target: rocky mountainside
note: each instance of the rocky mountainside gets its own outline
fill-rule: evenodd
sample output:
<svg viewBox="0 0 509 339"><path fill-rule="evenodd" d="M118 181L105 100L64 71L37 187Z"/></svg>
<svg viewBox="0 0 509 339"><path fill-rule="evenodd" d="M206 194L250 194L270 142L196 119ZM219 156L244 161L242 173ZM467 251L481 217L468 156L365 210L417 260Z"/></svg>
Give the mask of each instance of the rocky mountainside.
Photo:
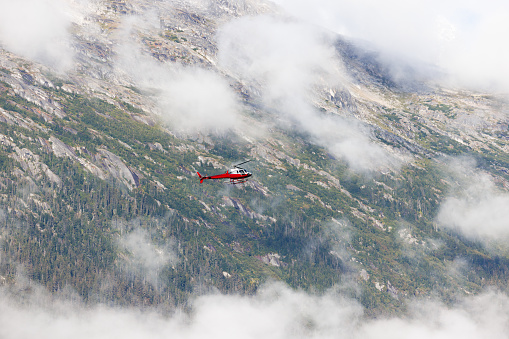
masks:
<svg viewBox="0 0 509 339"><path fill-rule="evenodd" d="M507 97L440 86L404 67L404 77L385 64L377 53L347 39L285 16L273 3L258 1L133 1L107 0L94 2L70 2L66 5L59 34L49 34L48 50L3 40L0 51L0 222L1 228L0 283L11 289L19 288L22 278L55 294L70 288L85 302L136 306L185 307L190 297L214 290L236 294L252 294L267 281L280 281L296 289L320 293L334 288L360 302L370 316L404 311L410 297L437 295L446 302L490 288L507 289L509 253L503 240L508 235L509 142ZM253 176L246 184L231 185L215 181L200 183L196 173L217 174L246 159Z"/></svg>

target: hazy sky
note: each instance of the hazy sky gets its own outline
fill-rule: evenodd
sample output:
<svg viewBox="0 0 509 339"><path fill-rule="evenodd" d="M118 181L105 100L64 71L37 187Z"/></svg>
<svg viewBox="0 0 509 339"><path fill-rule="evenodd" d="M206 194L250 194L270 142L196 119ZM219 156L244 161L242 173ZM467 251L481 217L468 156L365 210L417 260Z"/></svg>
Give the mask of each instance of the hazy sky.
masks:
<svg viewBox="0 0 509 339"><path fill-rule="evenodd" d="M345 0L273 0L293 15L346 36L367 41L383 52L386 60L395 62L401 58L414 64L422 63L436 65L449 74L447 81L452 84L509 91L509 67L506 62L509 58L509 2L502 0L477 1L473 0L415 0L411 1L391 0L378 1L372 0L349 1Z"/></svg>

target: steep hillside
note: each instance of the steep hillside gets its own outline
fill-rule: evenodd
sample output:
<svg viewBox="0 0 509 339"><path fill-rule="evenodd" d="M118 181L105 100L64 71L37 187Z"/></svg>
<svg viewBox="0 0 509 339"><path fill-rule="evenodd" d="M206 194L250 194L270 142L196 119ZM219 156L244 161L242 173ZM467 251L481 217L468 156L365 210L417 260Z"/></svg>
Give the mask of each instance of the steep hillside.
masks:
<svg viewBox="0 0 509 339"><path fill-rule="evenodd" d="M86 302L136 306L185 307L190 297L214 290L235 294L253 294L266 281L280 281L296 289L323 292L334 288L361 302L370 316L404 311L409 297L437 295L448 303L463 295L477 294L488 287L507 289L509 257L505 243L509 181L508 105L504 97L441 87L417 77L399 78L378 59L378 54L360 47L355 42L283 16L274 5L260 2L214 2L206 6L189 2L107 1L73 5L64 49L72 61L69 67L56 67L60 57L33 56L6 43L0 48L0 224L1 228L0 283L13 289L23 277L55 294L70 288ZM217 174L246 159L253 176L246 184L232 185L216 181L200 183L195 173Z"/></svg>

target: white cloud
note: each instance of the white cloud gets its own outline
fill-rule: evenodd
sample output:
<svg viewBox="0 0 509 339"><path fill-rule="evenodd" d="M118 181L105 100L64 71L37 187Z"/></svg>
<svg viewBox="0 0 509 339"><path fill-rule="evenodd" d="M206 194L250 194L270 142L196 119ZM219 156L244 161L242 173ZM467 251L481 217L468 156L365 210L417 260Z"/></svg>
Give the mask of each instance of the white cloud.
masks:
<svg viewBox="0 0 509 339"><path fill-rule="evenodd" d="M444 338L462 338L466 339L483 338L508 338L506 323L509 318L509 300L505 294L489 292L478 296L463 299L459 304L449 307L437 302L415 302L410 305L412 309L411 316L407 318L394 318L371 321L360 330L361 337L382 339L389 338L413 338L417 339Z"/></svg>
<svg viewBox="0 0 509 339"><path fill-rule="evenodd" d="M0 292L0 336L8 338L106 338L181 338L185 339L202 338L267 338L271 339L298 338L349 338L353 339L416 338L463 338L467 339L482 338L508 338L507 325L509 318L509 298L502 293L487 292L475 297L466 297L449 307L439 302L416 300L409 302L409 313L403 317L388 317L376 319L368 319L363 316L363 311L357 302L344 298L332 292L321 296L293 290L279 283L264 287L256 296L241 296L211 295L199 297L192 303L189 314L178 312L171 316L161 314L153 309L123 309L98 305L85 307L78 303L68 303L48 298L34 298L20 302L4 288ZM19 297L19 290L14 294Z"/></svg>
<svg viewBox="0 0 509 339"><path fill-rule="evenodd" d="M328 75L335 76L339 82L343 74L339 70L340 64L335 58L334 51L330 44L326 43L327 36L315 27L292 21L286 21L267 16L257 16L238 19L222 27L218 37L218 57L220 64L244 80L264 86L264 100L270 102L278 100L282 97L291 95L305 99L309 96L308 89L320 82L320 78Z"/></svg>
<svg viewBox="0 0 509 339"><path fill-rule="evenodd" d="M163 63L155 60L141 50L141 45L137 44L131 34L136 35L138 27L155 27L157 23L152 20L158 16L131 17L124 22L124 34L118 34L121 42L116 51L119 58L116 63L117 71L126 75L132 79L136 86L148 91L153 92L163 119L167 121L174 129L187 132L221 133L236 127L240 123L239 112L241 108L234 92L227 81L213 71L191 66L186 67L176 63Z"/></svg>
<svg viewBox="0 0 509 339"><path fill-rule="evenodd" d="M119 246L125 253L124 260L119 263L121 269L126 270L126 273L145 279L154 286L158 287L158 280L160 272L164 267L177 262L177 255L173 249L171 243L164 244L163 246L159 246L153 243L149 233L145 230L141 228L136 228L130 232L123 235L118 241Z"/></svg>
<svg viewBox="0 0 509 339"><path fill-rule="evenodd" d="M343 118L337 115L329 116L319 113L312 103L316 100L320 100L319 93L328 88L345 89L346 78L341 61L336 57L330 36L315 26L268 16L239 18L222 27L218 35L218 64L246 85L264 106L266 111L273 113L276 119L294 123L300 129L310 134L316 143L328 148L330 152L345 159L356 170L370 170L389 165L395 160L381 147L369 138L369 130L356 120Z"/></svg>
<svg viewBox="0 0 509 339"><path fill-rule="evenodd" d="M74 54L71 47L69 30L72 21L69 14L70 8L64 0L22 0L16 1L0 0L0 43L8 50L61 71L71 68Z"/></svg>
<svg viewBox="0 0 509 339"><path fill-rule="evenodd" d="M450 197L445 200L441 207L438 219L444 226L448 228L459 229L462 233L471 238L484 237L492 240L496 240L502 237L506 240L509 235L509 194L496 192L491 185L484 186L478 183L475 183L465 191L466 196L462 197Z"/></svg>
<svg viewBox="0 0 509 339"><path fill-rule="evenodd" d="M509 193L504 192L497 188L489 175L481 172L475 172L474 165L470 162L463 160L452 164L452 169L455 174L455 179L459 181L460 187L456 193L445 199L441 206L437 219L441 226L451 229L457 230L469 238L474 239L497 241L503 241L509 239Z"/></svg>
<svg viewBox="0 0 509 339"><path fill-rule="evenodd" d="M165 86L160 88L164 91L160 98L160 102L164 110L164 116L177 126L182 129L189 131L202 131L219 132L234 128L239 121L237 113L240 109L236 98L228 83L218 75L210 71L196 68L183 68L175 74L174 79L169 81Z"/></svg>
<svg viewBox="0 0 509 339"><path fill-rule="evenodd" d="M338 1L324 0L311 1L307 0L274 0L280 5L294 15L327 28L333 31L353 38L368 41L382 51L387 62L400 62L404 60L417 67L424 64L434 65L439 67L449 74L447 81L470 87L509 90L509 69L506 65L506 61L509 57L509 45L503 43L507 38L509 27L509 4L502 0L489 0L484 2L451 0L446 2L435 0L428 1L420 0L408 2L393 0L376 1L372 0L348 1L342 0Z"/></svg>
<svg viewBox="0 0 509 339"><path fill-rule="evenodd" d="M361 171L374 170L386 168L398 168L400 161L377 143L370 138L371 131L359 122L353 119L333 118L332 117L319 119L314 118L305 122L314 134L319 144L327 148L333 154L338 157L344 158L354 170Z"/></svg>

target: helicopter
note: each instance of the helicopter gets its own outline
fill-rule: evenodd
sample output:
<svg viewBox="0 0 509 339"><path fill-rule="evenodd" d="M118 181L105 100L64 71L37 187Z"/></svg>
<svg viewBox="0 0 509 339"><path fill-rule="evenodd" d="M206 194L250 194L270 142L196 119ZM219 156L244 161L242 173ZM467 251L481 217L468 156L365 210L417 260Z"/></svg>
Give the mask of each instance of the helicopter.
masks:
<svg viewBox="0 0 509 339"><path fill-rule="evenodd" d="M229 184L238 184L246 182L248 177L249 177L253 174L239 166L252 160L247 160L236 165L231 169L226 171L226 173L210 176L202 176L198 171L197 173L202 184L205 179L229 179Z"/></svg>

